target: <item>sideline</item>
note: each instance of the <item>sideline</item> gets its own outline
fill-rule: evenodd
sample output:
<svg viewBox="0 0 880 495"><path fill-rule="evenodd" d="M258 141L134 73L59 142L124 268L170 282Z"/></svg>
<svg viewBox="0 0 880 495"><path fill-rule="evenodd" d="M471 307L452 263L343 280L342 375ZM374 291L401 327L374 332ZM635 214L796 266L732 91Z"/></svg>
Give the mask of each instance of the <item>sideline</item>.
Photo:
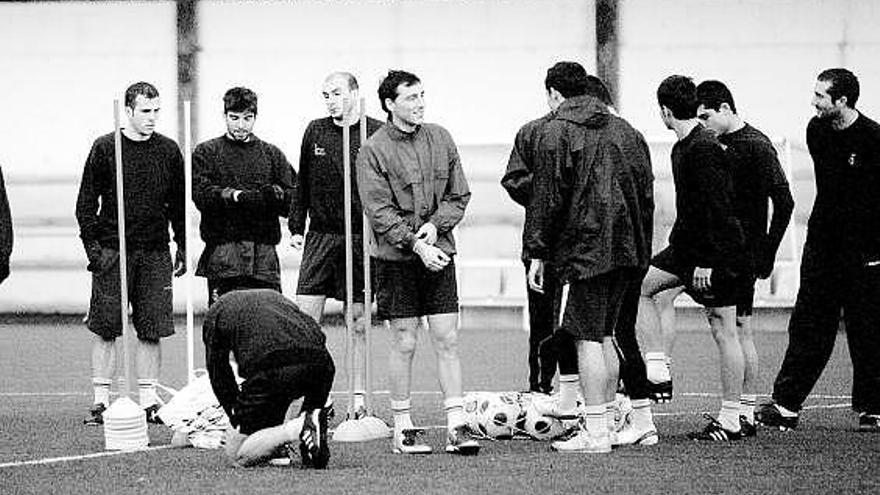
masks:
<svg viewBox="0 0 880 495"><path fill-rule="evenodd" d="M59 457L39 459L24 461L17 461L0 463L0 469L13 467L17 467L37 465L45 465L57 463L116 456L136 453L158 451L173 448L171 445L162 445L153 447L147 447L143 449L115 451L111 451L80 455Z"/></svg>

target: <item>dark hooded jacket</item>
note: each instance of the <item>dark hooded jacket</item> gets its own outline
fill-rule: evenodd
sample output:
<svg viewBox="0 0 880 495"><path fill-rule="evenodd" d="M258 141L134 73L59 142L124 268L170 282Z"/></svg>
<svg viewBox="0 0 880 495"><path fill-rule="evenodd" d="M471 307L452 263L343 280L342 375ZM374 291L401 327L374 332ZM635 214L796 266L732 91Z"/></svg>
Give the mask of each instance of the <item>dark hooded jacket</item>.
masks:
<svg viewBox="0 0 880 495"><path fill-rule="evenodd" d="M569 97L558 109L555 118L543 126L537 152L539 163L534 169L533 195L527 211L524 240L532 258L552 261L560 270L560 277L566 281L590 278L621 268L646 268L650 263L653 220L653 177L648 146L642 135L621 118L610 114L606 106L596 99L588 96Z"/></svg>

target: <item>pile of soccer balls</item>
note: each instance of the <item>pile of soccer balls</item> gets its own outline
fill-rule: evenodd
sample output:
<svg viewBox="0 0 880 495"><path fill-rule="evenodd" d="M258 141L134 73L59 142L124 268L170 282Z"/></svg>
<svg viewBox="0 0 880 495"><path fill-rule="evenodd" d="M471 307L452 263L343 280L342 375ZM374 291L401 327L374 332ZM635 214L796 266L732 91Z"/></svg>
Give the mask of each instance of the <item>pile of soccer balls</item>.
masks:
<svg viewBox="0 0 880 495"><path fill-rule="evenodd" d="M542 414L542 402L555 401L556 397L539 394L512 392L471 392L464 397L464 408L468 424L473 430L479 432L489 438L497 439L530 438L536 440L551 440L561 436L577 425L577 421L564 421Z"/></svg>

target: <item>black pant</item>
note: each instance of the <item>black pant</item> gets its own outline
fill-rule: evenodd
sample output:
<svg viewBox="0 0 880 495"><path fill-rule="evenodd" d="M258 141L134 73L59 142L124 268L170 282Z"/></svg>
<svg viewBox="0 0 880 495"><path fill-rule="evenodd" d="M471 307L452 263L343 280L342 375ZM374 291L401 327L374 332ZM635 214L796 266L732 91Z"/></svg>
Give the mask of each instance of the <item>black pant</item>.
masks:
<svg viewBox="0 0 880 495"><path fill-rule="evenodd" d="M280 283L275 283L267 282L251 277L233 277L229 278L208 279L208 306L213 305L222 295L235 290L260 289L271 289L281 293L282 291Z"/></svg>
<svg viewBox="0 0 880 495"><path fill-rule="evenodd" d="M645 364L638 344L635 328L642 281L647 271L640 269L633 271L633 278L625 293L615 329L615 335L620 363L620 378L623 382L627 395L634 400L650 398L650 392L647 381Z"/></svg>
<svg viewBox="0 0 880 495"><path fill-rule="evenodd" d="M842 311L853 368L852 406L855 411L880 415L880 266L867 266L845 269L827 266L807 245L804 250L804 258L801 268L800 287L788 328L789 342L781 368L774 383L773 400L787 409L798 411L821 375L832 353L840 323Z"/></svg>
<svg viewBox="0 0 880 495"><path fill-rule="evenodd" d="M554 340L554 332L557 325L558 303L560 288L555 271L549 264L545 263L543 286L545 292L541 293L532 290L527 284L527 292L529 319L529 351L528 355L529 373L529 390L549 394L552 390L552 381L557 369L559 343ZM526 262L526 273L528 273L528 262ZM576 360L575 355L575 373L577 373Z"/></svg>

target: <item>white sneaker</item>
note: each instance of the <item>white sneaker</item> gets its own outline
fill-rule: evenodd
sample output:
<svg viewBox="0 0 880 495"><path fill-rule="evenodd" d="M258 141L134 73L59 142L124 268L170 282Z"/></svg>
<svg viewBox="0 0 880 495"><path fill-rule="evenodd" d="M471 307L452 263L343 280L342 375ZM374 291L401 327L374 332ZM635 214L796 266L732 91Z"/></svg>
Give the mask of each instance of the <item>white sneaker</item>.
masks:
<svg viewBox="0 0 880 495"><path fill-rule="evenodd" d="M404 429L399 432L394 431L393 438L393 452L399 454L429 454L433 451L430 446L421 442L419 437L424 434L425 430L416 428Z"/></svg>
<svg viewBox="0 0 880 495"><path fill-rule="evenodd" d="M562 420L578 420L580 417L580 411L576 406L569 410L563 410L559 408L559 402L557 398L548 400L534 401L533 404L537 412L541 415L551 417Z"/></svg>
<svg viewBox="0 0 880 495"><path fill-rule="evenodd" d="M550 447L556 451L564 453L608 453L612 451L611 435L607 430L601 433L593 434L581 429L574 436L567 440L553 442Z"/></svg>
<svg viewBox="0 0 880 495"><path fill-rule="evenodd" d="M646 427L640 428L635 426L632 422L628 422L622 429L616 432L613 444L614 446L629 445L646 445L644 446L656 445L659 441L659 437L656 429L653 423Z"/></svg>
<svg viewBox="0 0 880 495"><path fill-rule="evenodd" d="M479 443L474 439L470 428L466 425L460 425L448 431L448 441L445 450L447 453L456 454L467 456L477 455L480 449Z"/></svg>

